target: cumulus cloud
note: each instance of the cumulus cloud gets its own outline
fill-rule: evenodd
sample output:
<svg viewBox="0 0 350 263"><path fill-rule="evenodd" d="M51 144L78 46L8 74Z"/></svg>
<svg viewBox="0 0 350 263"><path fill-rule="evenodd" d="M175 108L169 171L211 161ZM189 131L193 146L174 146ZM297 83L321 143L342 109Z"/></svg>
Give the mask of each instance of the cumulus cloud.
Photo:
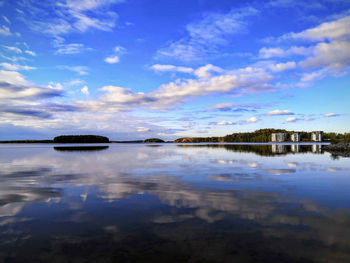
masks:
<svg viewBox="0 0 350 263"><path fill-rule="evenodd" d="M281 63L273 64L268 67L274 72L279 72L287 70L296 68L296 63L293 61L289 61L291 62Z"/></svg>
<svg viewBox="0 0 350 263"><path fill-rule="evenodd" d="M312 53L312 47L294 46L291 47L287 49L278 48L268 48L264 47L259 50L259 58L266 59L277 57L282 57L280 58L287 57L293 55L300 55L304 56L308 55Z"/></svg>
<svg viewBox="0 0 350 263"><path fill-rule="evenodd" d="M150 108L156 110L163 110L173 108L187 100L194 97L204 96L213 93L221 93L228 94L232 93L239 94L264 92L272 90L269 83L274 78L261 68L253 68L247 67L224 74L208 78L190 79L163 84L157 89L147 94L141 93L135 93L122 87L110 86L103 87L101 90L107 93L101 97L101 100L109 103L122 104L124 105Z"/></svg>
<svg viewBox="0 0 350 263"><path fill-rule="evenodd" d="M81 90L82 93L87 96L89 95L89 90L87 86L85 85Z"/></svg>
<svg viewBox="0 0 350 263"><path fill-rule="evenodd" d="M42 99L54 97L59 96L61 96L62 92L62 91L58 89L54 89L50 88L27 84L28 85L13 84L5 81L1 81L0 84L0 99L12 99L16 100L21 99Z"/></svg>
<svg viewBox="0 0 350 263"><path fill-rule="evenodd" d="M329 43L321 43L317 44L314 48L313 55L309 57L305 60L300 63L301 67L312 68L325 67L335 71L338 71L346 67L350 64L350 42L347 40L335 40ZM350 36L350 31L349 34Z"/></svg>
<svg viewBox="0 0 350 263"><path fill-rule="evenodd" d="M113 64L118 63L120 60L120 55L124 54L126 51L125 47L117 46L113 49L114 53L114 54L110 56L105 58L104 60L106 63Z"/></svg>
<svg viewBox="0 0 350 263"><path fill-rule="evenodd" d="M225 71L219 67L215 66L211 64L208 64L204 66L197 69L194 73L197 77L202 78L208 78L210 77L212 72L221 73Z"/></svg>
<svg viewBox="0 0 350 263"><path fill-rule="evenodd" d="M295 114L293 113L289 110L277 110L279 109L271 111L270 111L266 113L267 116L271 116L286 115L291 115Z"/></svg>
<svg viewBox="0 0 350 263"><path fill-rule="evenodd" d="M315 41L330 40L339 39L347 35L349 35L350 16L346 16L337 20L329 22L322 23L322 24L316 27L305 30L299 33L292 33L289 35L293 38L298 38L310 40Z"/></svg>
<svg viewBox="0 0 350 263"><path fill-rule="evenodd" d="M114 64L119 62L120 60L118 55L113 55L115 56L111 56L104 59L105 62L110 64Z"/></svg>
<svg viewBox="0 0 350 263"><path fill-rule="evenodd" d="M298 87L307 87L313 85L315 81L322 79L326 76L328 72L324 69L320 69L322 70L319 70L307 73L302 74L302 75L299 82L295 85Z"/></svg>
<svg viewBox="0 0 350 263"><path fill-rule="evenodd" d="M27 66L25 65L11 64L4 62L5 63L1 63L0 65L4 68L8 70L19 71L23 70L27 71L30 70L34 70L37 68L35 67Z"/></svg>

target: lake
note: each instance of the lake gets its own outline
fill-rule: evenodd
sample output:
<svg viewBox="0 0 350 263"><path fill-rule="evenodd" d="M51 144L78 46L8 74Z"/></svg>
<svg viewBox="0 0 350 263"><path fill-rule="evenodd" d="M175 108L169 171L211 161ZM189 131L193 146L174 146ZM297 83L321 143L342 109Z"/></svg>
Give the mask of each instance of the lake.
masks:
<svg viewBox="0 0 350 263"><path fill-rule="evenodd" d="M331 155L322 151L322 145L277 144L273 145L211 144L109 144L98 147L91 145L82 148L76 145L28 144L0 144L0 262L294 262L350 262L350 159Z"/></svg>

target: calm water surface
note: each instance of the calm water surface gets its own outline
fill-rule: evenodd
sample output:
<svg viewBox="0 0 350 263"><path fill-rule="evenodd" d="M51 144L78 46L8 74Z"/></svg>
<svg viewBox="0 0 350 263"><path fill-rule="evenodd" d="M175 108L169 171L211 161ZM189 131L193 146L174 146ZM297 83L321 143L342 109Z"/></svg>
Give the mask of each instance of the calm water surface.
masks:
<svg viewBox="0 0 350 263"><path fill-rule="evenodd" d="M0 146L0 262L343 262L350 262L350 159L332 156L323 152L321 145L243 145L111 144L106 147L94 147L82 148L35 144L14 145L4 144Z"/></svg>

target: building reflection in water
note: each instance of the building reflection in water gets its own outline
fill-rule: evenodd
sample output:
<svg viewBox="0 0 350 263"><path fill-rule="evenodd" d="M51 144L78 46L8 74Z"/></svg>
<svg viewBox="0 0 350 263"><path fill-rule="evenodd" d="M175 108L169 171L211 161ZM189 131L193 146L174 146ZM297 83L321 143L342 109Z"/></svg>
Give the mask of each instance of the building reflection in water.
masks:
<svg viewBox="0 0 350 263"><path fill-rule="evenodd" d="M321 154L322 152L322 145L314 144L312 146L312 152L314 153Z"/></svg>
<svg viewBox="0 0 350 263"><path fill-rule="evenodd" d="M300 145L296 144L292 144L291 147L291 151L295 153L298 153L300 150Z"/></svg>
<svg viewBox="0 0 350 263"><path fill-rule="evenodd" d="M281 154L288 152L286 150L286 146L282 144L272 144L271 147L272 149L272 153Z"/></svg>

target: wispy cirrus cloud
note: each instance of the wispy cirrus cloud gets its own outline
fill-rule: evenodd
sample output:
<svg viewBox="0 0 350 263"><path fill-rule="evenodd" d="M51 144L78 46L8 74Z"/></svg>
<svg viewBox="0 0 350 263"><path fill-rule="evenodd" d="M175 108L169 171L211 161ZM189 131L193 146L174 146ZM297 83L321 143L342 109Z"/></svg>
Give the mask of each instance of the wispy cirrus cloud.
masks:
<svg viewBox="0 0 350 263"><path fill-rule="evenodd" d="M24 52L29 55L32 56L36 56L36 53L33 51L29 50L25 50Z"/></svg>
<svg viewBox="0 0 350 263"><path fill-rule="evenodd" d="M30 70L34 70L37 68L35 67L24 65L12 64L4 62L2 63L0 63L0 64L3 68L8 70L19 71L23 70L26 71Z"/></svg>
<svg viewBox="0 0 350 263"><path fill-rule="evenodd" d="M85 66L72 66L62 65L57 67L60 69L63 69L71 71L77 73L79 75L87 75L88 73L89 68Z"/></svg>
<svg viewBox="0 0 350 263"><path fill-rule="evenodd" d="M216 47L226 45L230 42L229 37L230 36L246 31L247 27L247 23L246 19L259 13L257 9L250 7L245 7L247 8L233 9L227 13L206 13L201 19L186 26L186 31L187 35L180 39L171 43L167 46L158 50L157 57L170 57L184 61L192 61L200 59L210 53L217 53Z"/></svg>
<svg viewBox="0 0 350 263"><path fill-rule="evenodd" d="M118 16L116 12L110 10L109 7L115 4L125 2L122 0L79 0L43 1L39 2L32 0L20 2L19 4L21 8L17 10L22 21L27 24L30 29L50 36L54 38L53 44L57 49L56 54L76 54L88 49L83 43L65 43L63 36L72 33L84 33L91 29L103 31L110 31L115 27ZM3 34L10 34L8 27L3 27Z"/></svg>
<svg viewBox="0 0 350 263"><path fill-rule="evenodd" d="M10 28L4 25L3 24L0 28L0 35L2 35L9 36L13 34L11 33Z"/></svg>
<svg viewBox="0 0 350 263"><path fill-rule="evenodd" d="M24 21L28 24L31 29L55 36L62 35L73 32L85 32L90 29L95 29L105 31L109 31L115 27L118 16L115 12L107 9L110 6L114 4L123 2L124 1L112 0L87 1L81 0L55 1L56 2L44 1L39 4L35 1L31 0L20 3L22 7L20 10L26 18Z"/></svg>
<svg viewBox="0 0 350 263"><path fill-rule="evenodd" d="M22 50L20 48L12 46L3 46L6 50L17 53L17 54L21 54L22 52Z"/></svg>

